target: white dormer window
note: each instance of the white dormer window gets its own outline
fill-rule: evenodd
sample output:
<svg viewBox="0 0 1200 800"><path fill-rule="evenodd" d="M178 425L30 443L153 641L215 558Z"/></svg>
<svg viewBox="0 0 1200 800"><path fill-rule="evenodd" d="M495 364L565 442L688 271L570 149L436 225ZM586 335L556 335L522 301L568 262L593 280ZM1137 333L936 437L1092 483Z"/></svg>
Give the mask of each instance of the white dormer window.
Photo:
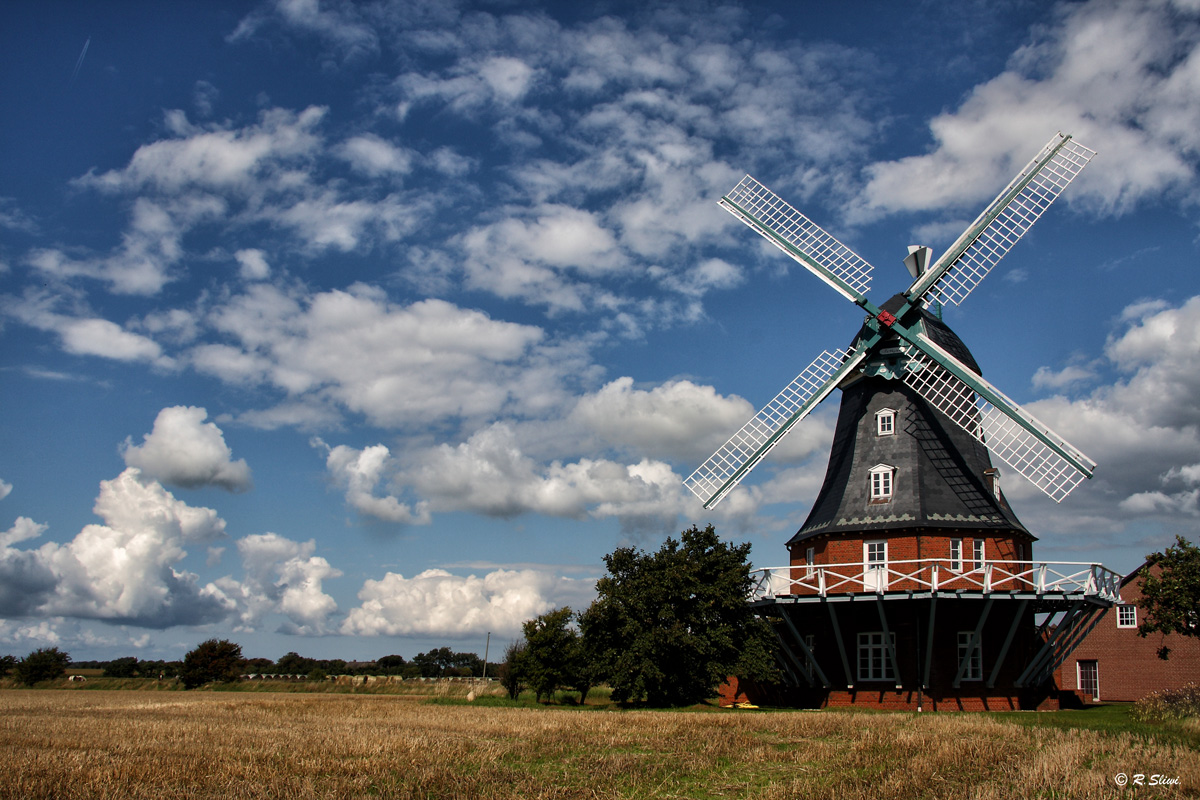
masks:
<svg viewBox="0 0 1200 800"><path fill-rule="evenodd" d="M877 436L889 436L895 434L895 420L896 412L892 409L884 409L876 413Z"/></svg>
<svg viewBox="0 0 1200 800"><path fill-rule="evenodd" d="M881 502L888 501L892 498L894 490L894 484L895 468L883 463L870 469L870 497L873 502Z"/></svg>

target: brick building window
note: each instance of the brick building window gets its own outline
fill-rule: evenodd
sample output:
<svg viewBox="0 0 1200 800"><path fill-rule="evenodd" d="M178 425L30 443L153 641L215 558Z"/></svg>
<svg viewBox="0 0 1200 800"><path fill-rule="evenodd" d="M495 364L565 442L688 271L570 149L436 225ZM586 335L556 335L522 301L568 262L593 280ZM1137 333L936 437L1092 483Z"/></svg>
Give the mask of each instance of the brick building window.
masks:
<svg viewBox="0 0 1200 800"><path fill-rule="evenodd" d="M1077 684L1081 693L1095 701L1099 701L1098 660L1079 660L1077 664Z"/></svg>
<svg viewBox="0 0 1200 800"><path fill-rule="evenodd" d="M983 567L985 558L985 541L982 539L973 539L973 561L972 568L978 569Z"/></svg>
<svg viewBox="0 0 1200 800"><path fill-rule="evenodd" d="M806 564L805 573L806 577L811 577L814 571L815 553L815 547L808 547L805 554Z"/></svg>
<svg viewBox="0 0 1200 800"><path fill-rule="evenodd" d="M950 569L956 572L961 572L963 567L962 556L963 539L959 538L954 538L950 540Z"/></svg>
<svg viewBox="0 0 1200 800"><path fill-rule="evenodd" d="M977 681L982 679L982 646L981 639L976 641L974 649L967 653L974 631L958 631L958 655L960 667L965 660L967 665L963 675L963 680Z"/></svg>
<svg viewBox="0 0 1200 800"><path fill-rule="evenodd" d="M1117 605L1117 628L1135 628L1138 626L1137 617L1137 607L1133 605Z"/></svg>
<svg viewBox="0 0 1200 800"><path fill-rule="evenodd" d="M858 681L882 681L895 679L890 660L889 651L883 632L864 632L858 634ZM894 645L894 634L890 634L890 639Z"/></svg>

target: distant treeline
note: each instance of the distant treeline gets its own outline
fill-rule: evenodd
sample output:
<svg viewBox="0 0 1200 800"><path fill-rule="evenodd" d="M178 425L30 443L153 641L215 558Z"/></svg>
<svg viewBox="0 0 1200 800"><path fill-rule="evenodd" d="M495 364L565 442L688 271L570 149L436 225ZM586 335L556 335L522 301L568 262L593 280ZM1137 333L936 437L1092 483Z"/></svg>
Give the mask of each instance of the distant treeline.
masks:
<svg viewBox="0 0 1200 800"><path fill-rule="evenodd" d="M387 655L372 661L347 661L340 659L312 659L291 651L276 661L265 658L243 659L242 672L246 674L325 675L389 675L414 678L421 677L478 677L484 675L484 661L474 653L455 652L447 647L441 647L407 660L399 655ZM130 656L107 660L75 661L68 658L66 662L73 669L102 670L104 677L123 678L173 678L178 676L183 667L184 661L143 660ZM12 656L0 657L0 669L6 672L19 662ZM494 672L495 668L493 664L489 672Z"/></svg>

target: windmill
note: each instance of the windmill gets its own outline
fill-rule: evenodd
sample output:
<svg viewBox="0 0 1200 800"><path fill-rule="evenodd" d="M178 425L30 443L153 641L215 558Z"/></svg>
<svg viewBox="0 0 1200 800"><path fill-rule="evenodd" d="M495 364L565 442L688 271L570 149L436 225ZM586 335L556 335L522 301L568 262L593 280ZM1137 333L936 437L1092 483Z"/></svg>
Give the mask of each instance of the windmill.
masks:
<svg viewBox="0 0 1200 800"><path fill-rule="evenodd" d="M1097 564L1046 564L1032 561L1033 535L1018 521L1004 498L989 453L1059 503L1096 469L1096 463L983 378L967 347L929 308L962 302L1096 154L1070 137L1057 133L939 259L932 260L929 247L911 246L904 261L914 280L907 290L878 305L867 298L873 266L748 175L719 204L866 313L866 320L847 350L824 351L683 483L712 509L814 408L839 387L842 401L825 481L802 528L788 541L789 567L758 570L760 583L752 605L772 626L781 643L780 667L794 689L810 692L803 704L855 704L866 687L875 705L921 709L924 701L963 708L1040 707L1051 696L1054 672L1116 598L1119 575Z"/></svg>
<svg viewBox="0 0 1200 800"><path fill-rule="evenodd" d="M882 309L866 297L874 267L747 174L719 204L843 296L867 312L867 322L849 350L825 351L683 482L710 509L717 505L786 435L837 387L868 373L903 380L931 405L984 444L995 456L1058 502L1094 471L1097 464L1018 405L926 333L921 310L928 304L947 302L960 304L1051 204L1096 153L1061 133L1055 135L932 266L929 247L911 246L904 261L915 281Z"/></svg>

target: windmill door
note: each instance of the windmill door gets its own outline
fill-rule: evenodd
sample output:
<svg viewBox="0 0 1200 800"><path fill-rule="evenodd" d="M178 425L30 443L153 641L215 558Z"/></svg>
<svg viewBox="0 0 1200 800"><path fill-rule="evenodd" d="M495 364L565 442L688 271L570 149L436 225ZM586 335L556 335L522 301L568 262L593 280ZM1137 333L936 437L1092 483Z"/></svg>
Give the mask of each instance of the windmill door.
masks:
<svg viewBox="0 0 1200 800"><path fill-rule="evenodd" d="M887 587L887 540L869 540L863 542L863 587L865 591L885 591Z"/></svg>

